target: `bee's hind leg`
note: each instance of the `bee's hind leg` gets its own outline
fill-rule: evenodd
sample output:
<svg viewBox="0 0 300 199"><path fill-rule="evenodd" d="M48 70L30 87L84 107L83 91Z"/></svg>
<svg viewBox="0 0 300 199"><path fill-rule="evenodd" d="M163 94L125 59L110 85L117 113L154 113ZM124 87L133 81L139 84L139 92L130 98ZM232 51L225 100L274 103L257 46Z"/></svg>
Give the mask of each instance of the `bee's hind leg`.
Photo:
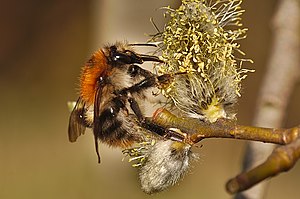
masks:
<svg viewBox="0 0 300 199"><path fill-rule="evenodd" d="M144 117L142 113L138 104L134 98L129 98L128 100L130 104L130 106L134 113L136 115L140 125L141 126L146 129L156 134L165 138L166 139L170 139L174 141L184 142L184 140L186 140L187 135L178 129L174 128L165 128L152 122L151 119L147 118Z"/></svg>

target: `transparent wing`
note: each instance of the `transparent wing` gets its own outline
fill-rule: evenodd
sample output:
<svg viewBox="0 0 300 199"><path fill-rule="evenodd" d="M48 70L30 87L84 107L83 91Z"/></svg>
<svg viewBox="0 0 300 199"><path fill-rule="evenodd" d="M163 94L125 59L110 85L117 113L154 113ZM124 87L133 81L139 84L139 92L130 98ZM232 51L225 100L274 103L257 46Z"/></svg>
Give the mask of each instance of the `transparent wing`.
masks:
<svg viewBox="0 0 300 199"><path fill-rule="evenodd" d="M71 142L75 142L79 136L84 134L86 126L85 123L84 113L85 111L85 104L81 98L80 97L77 101L75 106L71 113L69 120L68 134L70 143Z"/></svg>

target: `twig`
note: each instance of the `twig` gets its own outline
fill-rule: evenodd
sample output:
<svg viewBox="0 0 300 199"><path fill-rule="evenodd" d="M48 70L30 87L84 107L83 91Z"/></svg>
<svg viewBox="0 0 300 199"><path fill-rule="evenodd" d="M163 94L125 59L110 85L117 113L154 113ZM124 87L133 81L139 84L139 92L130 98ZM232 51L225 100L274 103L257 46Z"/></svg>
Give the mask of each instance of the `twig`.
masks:
<svg viewBox="0 0 300 199"><path fill-rule="evenodd" d="M272 29L274 33L273 45L269 63L268 63L266 76L262 85L256 113L253 126L278 127L282 125L283 118L285 117L285 110L294 86L299 77L299 29L299 17L300 13L299 8L299 1L293 0L281 0L278 4L278 9L274 16ZM250 142L247 147L247 151L244 162L243 169L244 171L254 167L269 156L274 147L273 145L267 145L255 142ZM245 198L249 199L254 198L258 199L263 197L263 196L266 191L266 183L260 183L260 184L245 192L238 194L237 198Z"/></svg>
<svg viewBox="0 0 300 199"><path fill-rule="evenodd" d="M249 171L240 174L234 178L228 181L226 185L226 189L231 193L236 193L247 189L267 178L275 176L280 173L290 170L295 164L300 157L300 137L298 139L291 143L287 145L276 148L273 152L264 163Z"/></svg>
<svg viewBox="0 0 300 199"><path fill-rule="evenodd" d="M248 172L245 172L228 181L226 185L227 191L232 194L245 190L267 178L274 176L284 171L291 169L300 157L300 126L287 129L254 127L238 125L235 121L226 119L219 119L214 123L204 122L197 119L177 117L165 109L161 108L154 113L153 118L147 118L152 122L167 129L172 128L180 129L186 135L185 142L193 145L204 139L211 138L227 138L248 140L255 141L260 141L266 143L271 143L285 145L275 149L271 155L264 163Z"/></svg>
<svg viewBox="0 0 300 199"><path fill-rule="evenodd" d="M177 128L186 133L187 133L187 140L190 144L194 144L204 139L211 138L226 138L247 140L256 141L260 141L266 143L271 143L283 145L288 144L300 137L300 127L296 127L288 129L264 128L238 125L235 121L227 119L220 119L213 123L204 122L197 119L191 118L187 118L177 117L165 109L161 108L154 113L152 120L156 124L166 128Z"/></svg>

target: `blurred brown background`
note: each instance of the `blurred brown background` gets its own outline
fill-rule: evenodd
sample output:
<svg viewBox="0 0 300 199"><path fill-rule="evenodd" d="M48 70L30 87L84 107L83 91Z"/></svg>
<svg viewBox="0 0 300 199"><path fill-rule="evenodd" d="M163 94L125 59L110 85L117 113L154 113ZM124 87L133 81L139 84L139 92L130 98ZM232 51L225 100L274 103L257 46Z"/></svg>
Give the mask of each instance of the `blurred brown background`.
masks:
<svg viewBox="0 0 300 199"><path fill-rule="evenodd" d="M81 138L74 144L68 143L67 130L69 112L66 103L70 100L75 100L77 96L77 84L80 68L94 50L109 42L126 39L131 42L143 42L147 40L145 33L155 33L154 29L149 20L152 16L161 29L164 23L162 12L158 8L172 4L174 8L179 5L179 1L163 0L105 0L101 1L91 0L86 1L32 0L1 0L0 15L0 89L1 93L0 144L0 199L31 198L70 198L74 199L89 198L204 198L232 198L224 190L225 181L239 172L245 142L241 141L216 139L203 141L203 148L194 149L201 155L201 160L194 163L190 173L181 183L162 193L150 196L143 193L139 188L136 171L126 161L122 161L121 151L101 145L102 164L98 166L91 131ZM243 83L243 95L239 103L238 119L240 124L250 125L254 114L256 100L270 50L272 35L270 31L270 21L276 5L276 1L245 0L242 6L247 11L243 16L243 24L249 28L247 39L241 42L242 48L255 63L251 65L245 63L244 67L256 69ZM266 198L270 199L291 198L299 198L300 165L298 163L293 170L272 179ZM300 88L297 86L288 109L285 126L289 127L299 124L299 112Z"/></svg>

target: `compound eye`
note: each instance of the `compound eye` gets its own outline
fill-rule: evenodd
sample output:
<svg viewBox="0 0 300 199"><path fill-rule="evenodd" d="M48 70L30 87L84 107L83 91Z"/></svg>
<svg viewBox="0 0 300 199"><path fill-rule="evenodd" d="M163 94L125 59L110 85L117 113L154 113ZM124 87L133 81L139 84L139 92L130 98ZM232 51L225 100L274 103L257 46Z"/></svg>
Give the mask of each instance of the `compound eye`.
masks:
<svg viewBox="0 0 300 199"><path fill-rule="evenodd" d="M121 64L121 63L126 64L131 63L131 58L127 55L123 53L120 53L116 52L113 56L113 58L112 58L114 62L117 62Z"/></svg>
<svg viewBox="0 0 300 199"><path fill-rule="evenodd" d="M143 62L143 61L137 54L130 50L125 50L122 54L128 58L127 60L129 60L125 63L130 64L135 64L133 63L142 64Z"/></svg>

